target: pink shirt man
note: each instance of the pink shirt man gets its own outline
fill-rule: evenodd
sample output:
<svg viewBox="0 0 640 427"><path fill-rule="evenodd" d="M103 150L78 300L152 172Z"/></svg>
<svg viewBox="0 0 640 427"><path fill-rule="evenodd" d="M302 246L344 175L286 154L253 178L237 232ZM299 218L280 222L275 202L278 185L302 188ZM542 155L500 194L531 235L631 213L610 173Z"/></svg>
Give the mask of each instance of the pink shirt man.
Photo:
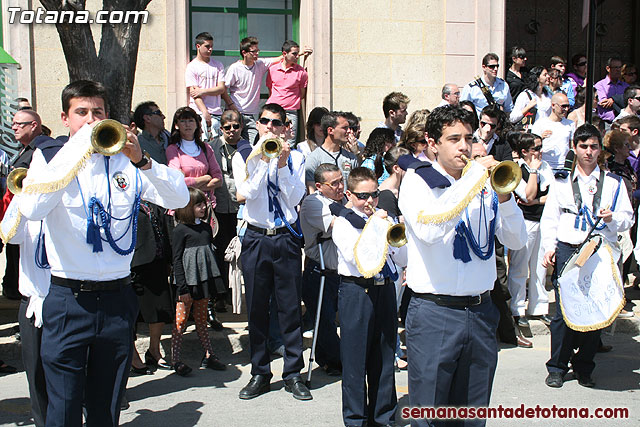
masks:
<svg viewBox="0 0 640 427"><path fill-rule="evenodd" d="M196 58L187 65L185 73L185 83L187 87L196 86L202 88L215 88L221 82L225 82L224 71L224 67L222 63L211 58L208 63L204 63ZM202 99L210 114L215 115L222 115L221 100L221 95L203 95ZM195 103L193 97L190 97L189 106L199 113L199 110Z"/></svg>
<svg viewBox="0 0 640 427"><path fill-rule="evenodd" d="M308 73L303 67L298 64L294 64L286 69L284 61L280 61L270 66L267 75L266 84L270 91L270 96L266 103L275 103L280 105L286 110L299 110L301 103L301 90L307 87L308 81Z"/></svg>

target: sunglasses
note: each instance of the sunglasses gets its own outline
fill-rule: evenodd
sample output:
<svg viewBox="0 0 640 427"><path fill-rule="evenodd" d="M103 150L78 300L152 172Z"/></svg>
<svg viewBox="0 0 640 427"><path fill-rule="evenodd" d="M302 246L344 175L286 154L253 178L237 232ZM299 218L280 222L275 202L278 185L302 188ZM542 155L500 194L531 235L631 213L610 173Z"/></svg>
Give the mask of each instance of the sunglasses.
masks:
<svg viewBox="0 0 640 427"><path fill-rule="evenodd" d="M151 111L145 114L148 115L154 115L163 116L163 113L159 110L155 110L157 111Z"/></svg>
<svg viewBox="0 0 640 427"><path fill-rule="evenodd" d="M540 152L542 149L542 145L538 145L538 146L531 147L530 150L530 151L535 152Z"/></svg>
<svg viewBox="0 0 640 427"><path fill-rule="evenodd" d="M25 126L29 124L33 123L33 121L26 121L24 122L13 122L11 125L11 127L15 127L16 126L20 127Z"/></svg>
<svg viewBox="0 0 640 427"><path fill-rule="evenodd" d="M564 109L568 109L570 108L570 104L555 104L557 105L561 108Z"/></svg>
<svg viewBox="0 0 640 427"><path fill-rule="evenodd" d="M480 123L481 127L483 127L489 125L491 129L495 129L497 128L497 124L493 124L488 122L482 121Z"/></svg>
<svg viewBox="0 0 640 427"><path fill-rule="evenodd" d="M586 66L587 64L587 62L585 61L583 62L577 63L576 66Z"/></svg>
<svg viewBox="0 0 640 427"><path fill-rule="evenodd" d="M265 117L261 117L258 122L261 124L266 126L267 125L271 122L274 127L280 127L284 125L284 124L281 120L277 119L270 119Z"/></svg>
<svg viewBox="0 0 640 427"><path fill-rule="evenodd" d="M489 64L491 65L486 65L487 68L493 69L497 69L499 68L499 64Z"/></svg>
<svg viewBox="0 0 640 427"><path fill-rule="evenodd" d="M352 192L352 194L356 196L359 200L368 200L370 196L373 199L378 198L380 193L379 189L374 191L375 192Z"/></svg>
<svg viewBox="0 0 640 427"><path fill-rule="evenodd" d="M237 124L229 125L222 126L222 129L228 131L233 127L233 129L238 130L240 127L240 125L236 123Z"/></svg>

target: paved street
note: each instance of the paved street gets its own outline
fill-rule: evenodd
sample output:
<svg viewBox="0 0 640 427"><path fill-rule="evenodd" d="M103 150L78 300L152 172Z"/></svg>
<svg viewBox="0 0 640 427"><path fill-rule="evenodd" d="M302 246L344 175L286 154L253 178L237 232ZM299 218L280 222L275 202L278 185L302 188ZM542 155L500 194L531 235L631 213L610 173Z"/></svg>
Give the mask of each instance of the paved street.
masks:
<svg viewBox="0 0 640 427"><path fill-rule="evenodd" d="M170 426L174 427L205 426L243 427L264 426L342 426L340 378L327 376L320 368L314 371L312 389L314 400L305 402L298 402L284 390L281 378L283 359L276 359L272 365L274 376L271 392L250 401L240 401L237 394L250 378L249 348L246 316L226 313L219 316L226 328L221 332L210 331L214 349L229 367L225 373L197 368L202 352L192 323L184 337L184 361L195 370L189 377L183 378L169 371L158 370L152 375L130 378L127 392L130 408L122 412L121 426ZM640 335L637 328L640 309L628 304L627 309L636 308L636 319L617 321L614 336L608 332L603 337L604 343L614 345L613 352L597 355L594 376L597 385L595 389L581 388L569 373L563 389L552 389L543 384L546 374L545 363L549 356L549 331L540 321L532 321L534 349L526 349L501 346L490 406L518 407L522 404L532 407L556 405L566 407L625 407L630 409L630 420L563 420L559 419L489 420L488 426L552 425L557 426L640 426ZM30 419L26 374L21 370L15 375L0 375L0 425L19 426L33 425ZM14 341L12 329L17 315L17 303L0 296L0 358L21 369L19 342ZM396 374L396 388L401 407L408 405L407 371ZM147 328L141 324L136 345L142 355L148 344ZM164 352L169 354L170 328L166 325L162 343ZM640 299L640 291L627 289L627 298L632 301ZM4 271L4 257L0 257L0 272ZM407 425L408 421L398 419L398 425ZM305 352L305 362L309 356L308 348Z"/></svg>

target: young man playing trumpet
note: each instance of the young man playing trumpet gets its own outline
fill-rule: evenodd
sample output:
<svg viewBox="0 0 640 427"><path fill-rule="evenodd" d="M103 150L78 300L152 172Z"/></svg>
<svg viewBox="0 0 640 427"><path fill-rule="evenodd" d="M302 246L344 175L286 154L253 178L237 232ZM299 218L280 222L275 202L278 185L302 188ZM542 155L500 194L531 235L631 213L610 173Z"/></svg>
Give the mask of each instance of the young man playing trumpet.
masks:
<svg viewBox="0 0 640 427"><path fill-rule="evenodd" d="M381 426L391 425L394 421L397 404L394 375L394 367L397 324L395 287L394 282L401 272L396 270L396 264L406 265L406 252L404 247L395 248L390 245L383 256L381 269L371 277L365 278L360 269L366 260L358 258L354 249L360 242L369 224L365 225L368 219L374 216L386 221L387 213L383 210L375 210L379 193L377 179L371 170L360 167L352 170L349 175L346 195L356 215L344 215L344 211L334 222L332 237L338 251L338 272L340 279L338 302L341 328L341 357L343 369L342 389L343 419L346 426L376 425ZM374 245L387 245L386 232L377 234L381 237Z"/></svg>
<svg viewBox="0 0 640 427"><path fill-rule="evenodd" d="M526 242L526 231L521 211L510 194L499 195L488 185L486 168L498 164L491 156L479 158L463 173L471 153L472 115L461 108L446 106L434 110L427 120L428 147L436 154L436 162L416 165L405 174L399 193L399 206L404 215L408 244L407 283L414 293L408 307L406 323L410 407L488 406L497 360L496 328L500 314L489 297L496 275L494 235L508 248L520 249ZM436 425L438 421L414 418L412 426Z"/></svg>
<svg viewBox="0 0 640 427"><path fill-rule="evenodd" d="M246 171L239 172L234 165L239 201L247 200L243 215L248 224L242 244L241 260L246 290L246 297L249 321L249 333L252 369L250 382L239 393L239 399L252 399L270 390L270 381L272 377L267 341L269 334L270 310L270 298L274 297L277 303L278 320L285 348L283 377L286 390L299 400L309 400L313 397L299 374L303 367L300 295L298 285L301 279L301 239L295 223L298 218L296 207L305 195L304 174L304 159L301 153L292 150L284 140L286 114L284 109L276 104L266 104L261 109L258 124L260 139L246 161ZM282 147L279 155L271 158L261 151L263 142L271 138L282 138Z"/></svg>
<svg viewBox="0 0 640 427"><path fill-rule="evenodd" d="M188 192L181 173L143 157L136 135L127 130L121 153L105 156L92 151L90 126L94 126L109 115L106 90L101 84L83 79L67 85L62 93L62 122L69 128L71 138L49 163L36 150L19 199L19 208L24 217L37 221L44 219L44 236L48 261L51 267L51 285L42 307L43 328L41 352L49 401L46 418L46 426L78 427L82 425L82 406L86 408L86 425L118 426L121 398L124 392L131 362L133 328L138 310L137 298L130 284L130 266L135 244L137 211L140 198L170 209L182 207L188 202Z"/></svg>

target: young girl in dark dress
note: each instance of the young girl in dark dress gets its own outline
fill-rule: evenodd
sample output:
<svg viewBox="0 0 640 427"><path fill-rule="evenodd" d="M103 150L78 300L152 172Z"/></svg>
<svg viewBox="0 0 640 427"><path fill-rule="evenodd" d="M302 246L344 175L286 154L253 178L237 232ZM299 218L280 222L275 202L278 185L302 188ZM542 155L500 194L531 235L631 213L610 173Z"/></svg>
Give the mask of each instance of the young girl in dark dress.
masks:
<svg viewBox="0 0 640 427"><path fill-rule="evenodd" d="M190 201L187 207L175 210L175 218L178 223L173 232L173 251L174 279L177 289L176 317L172 337L172 360L174 370L180 375L185 376L191 372L191 368L184 364L181 360L182 335L185 330L190 310L193 304L197 335L205 352L200 366L216 370L225 370L226 366L220 362L213 352L206 325L207 315L207 303L211 289L215 288L214 279L220 277L220 272L215 260L212 231L210 225L202 220L207 217L207 200L205 194L200 190L189 187Z"/></svg>

